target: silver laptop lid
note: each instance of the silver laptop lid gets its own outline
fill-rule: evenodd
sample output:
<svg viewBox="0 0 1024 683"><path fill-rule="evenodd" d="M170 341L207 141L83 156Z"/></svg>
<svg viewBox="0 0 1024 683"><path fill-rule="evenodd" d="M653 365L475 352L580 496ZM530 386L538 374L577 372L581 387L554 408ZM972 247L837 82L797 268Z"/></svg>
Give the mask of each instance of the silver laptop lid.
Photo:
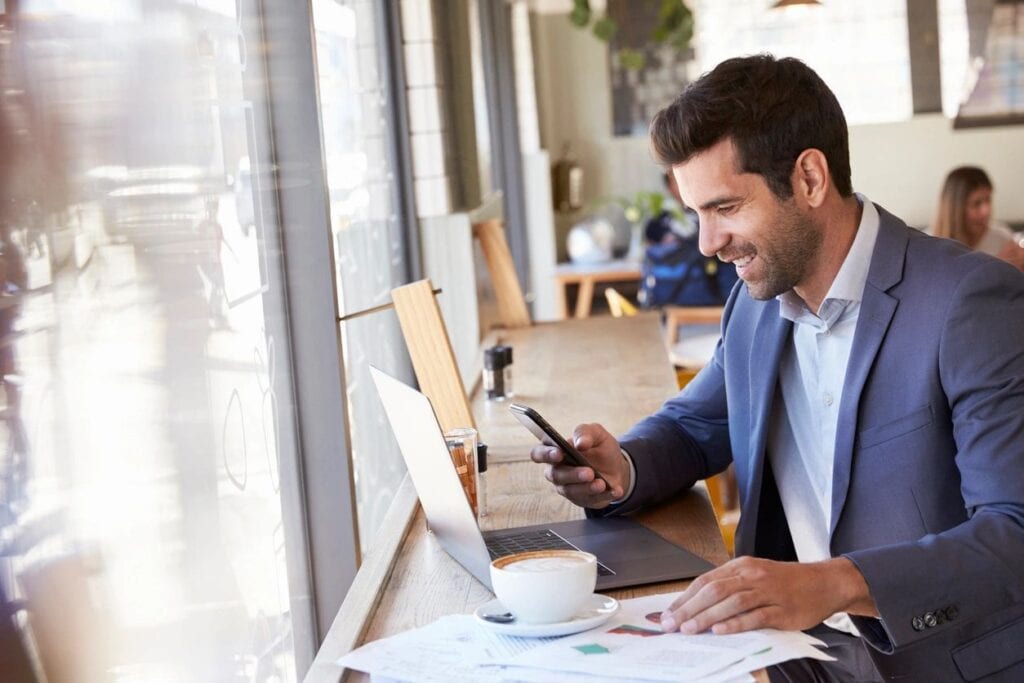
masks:
<svg viewBox="0 0 1024 683"><path fill-rule="evenodd" d="M420 392L370 365L370 372L432 531L446 552L486 586L490 589L489 554L450 457L443 433L428 398Z"/></svg>

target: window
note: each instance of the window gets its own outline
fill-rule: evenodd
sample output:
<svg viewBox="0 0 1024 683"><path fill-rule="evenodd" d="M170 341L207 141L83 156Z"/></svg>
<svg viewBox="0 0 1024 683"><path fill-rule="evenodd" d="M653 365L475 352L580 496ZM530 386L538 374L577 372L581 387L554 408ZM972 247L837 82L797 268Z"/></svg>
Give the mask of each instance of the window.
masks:
<svg viewBox="0 0 1024 683"><path fill-rule="evenodd" d="M390 302L390 289L407 281L404 236L398 189L399 172L395 160L395 137L389 90L387 48L381 37L381 5L374 0L317 0L313 3L321 118L330 204L330 221L334 238L337 295L342 316ZM358 521L362 550L367 551L405 473L404 463L382 409L369 373L370 364L411 381L411 367L394 311L383 311L341 323L342 329L352 457L354 462Z"/></svg>
<svg viewBox="0 0 1024 683"><path fill-rule="evenodd" d="M691 5L695 12L697 74L707 71L727 58L768 51L778 57L791 56L803 60L817 72L835 93L850 125L905 120L913 116L907 32L906 3L902 0L866 0L772 9L769 0L695 0Z"/></svg>
<svg viewBox="0 0 1024 683"><path fill-rule="evenodd" d="M0 40L0 114L2 206L0 225L0 375L0 521L5 551L0 559L0 586L5 597L29 600L39 657L47 667L72 644L77 656L62 680L90 680L97 671L124 680L297 680L300 650L312 651L302 529L289 525L284 509L299 501L281 482L295 479L294 417L285 296L278 261L281 231L268 185L268 144L258 124L267 85L261 60L259 18L238 10L235 0L124 0L90 3L21 0L17 21L6 24Z"/></svg>
<svg viewBox="0 0 1024 683"><path fill-rule="evenodd" d="M967 12L964 0L939 0L940 63L942 87L942 107L944 115L949 118L954 118L957 114L961 103L967 95L966 82L970 56Z"/></svg>

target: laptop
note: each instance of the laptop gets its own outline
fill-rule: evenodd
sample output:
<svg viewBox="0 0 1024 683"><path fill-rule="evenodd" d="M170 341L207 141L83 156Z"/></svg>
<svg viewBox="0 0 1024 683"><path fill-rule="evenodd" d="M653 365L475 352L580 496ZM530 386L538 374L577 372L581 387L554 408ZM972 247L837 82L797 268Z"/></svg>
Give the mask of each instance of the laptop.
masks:
<svg viewBox="0 0 1024 683"><path fill-rule="evenodd" d="M553 547L574 548L592 553L599 559L597 589L602 590L672 580L692 578L713 568L712 564L664 539L642 525L626 517L614 517L577 520L481 532L451 461L443 433L429 399L417 390L372 366L371 373L431 530L443 549L484 585L491 589L489 566L493 558L521 551Z"/></svg>

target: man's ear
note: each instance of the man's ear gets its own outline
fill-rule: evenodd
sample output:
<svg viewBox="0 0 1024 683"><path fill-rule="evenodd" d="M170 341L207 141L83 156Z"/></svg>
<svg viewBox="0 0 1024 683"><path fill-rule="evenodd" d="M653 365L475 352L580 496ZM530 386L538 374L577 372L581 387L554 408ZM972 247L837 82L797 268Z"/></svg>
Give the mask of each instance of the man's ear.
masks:
<svg viewBox="0 0 1024 683"><path fill-rule="evenodd" d="M831 182L827 159L821 151L812 147L803 151L798 157L794 166L793 177L793 183L794 195L807 204L812 208L819 208L824 201Z"/></svg>

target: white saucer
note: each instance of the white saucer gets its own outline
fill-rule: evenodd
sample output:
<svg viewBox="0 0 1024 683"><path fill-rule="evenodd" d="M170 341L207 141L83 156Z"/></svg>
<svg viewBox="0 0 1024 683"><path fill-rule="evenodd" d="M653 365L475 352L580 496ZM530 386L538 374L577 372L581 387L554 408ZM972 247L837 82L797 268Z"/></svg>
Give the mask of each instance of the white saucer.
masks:
<svg viewBox="0 0 1024 683"><path fill-rule="evenodd" d="M602 624L612 617L619 610L619 603L616 599L595 593L590 596L575 616L567 621L543 624L533 624L514 622L506 624L501 624L483 619L483 614L501 614L509 612L496 598L480 606L475 610L474 615L478 622L490 630L510 636L523 637L552 637L572 634L594 628Z"/></svg>

